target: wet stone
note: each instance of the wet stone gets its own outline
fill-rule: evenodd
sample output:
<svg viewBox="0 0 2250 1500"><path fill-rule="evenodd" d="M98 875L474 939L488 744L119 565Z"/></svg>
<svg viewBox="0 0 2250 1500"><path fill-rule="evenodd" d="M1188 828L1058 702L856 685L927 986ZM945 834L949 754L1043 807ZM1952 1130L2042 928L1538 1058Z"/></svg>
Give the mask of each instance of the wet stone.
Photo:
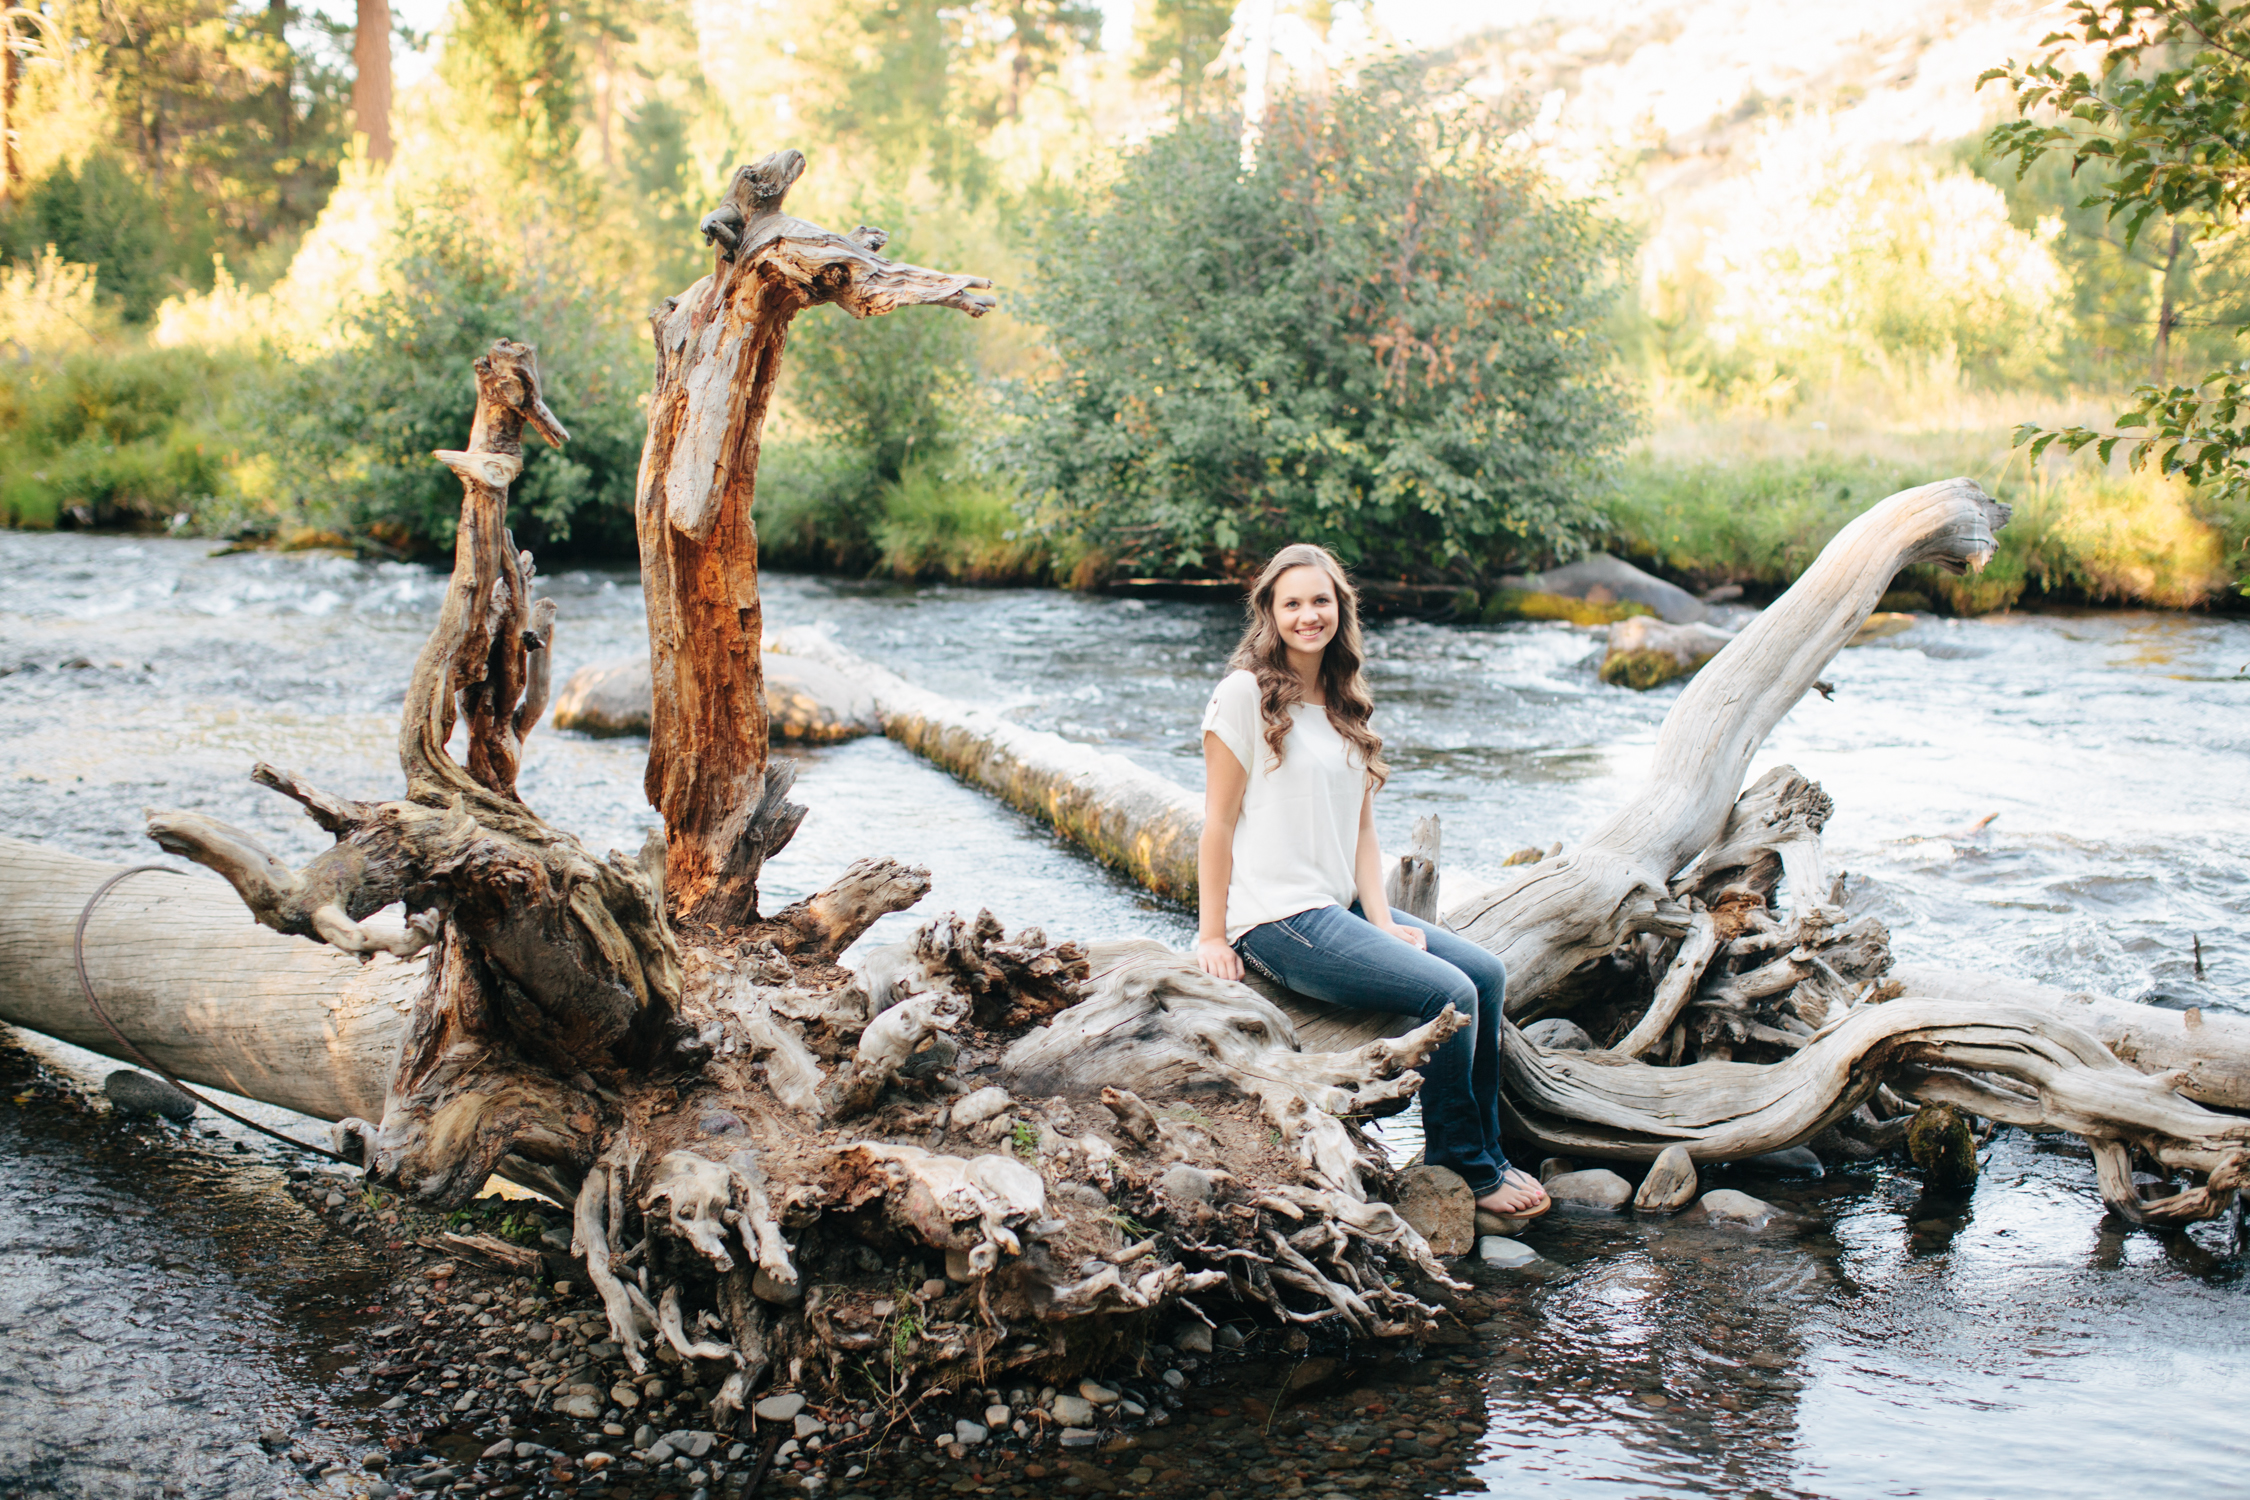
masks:
<svg viewBox="0 0 2250 1500"><path fill-rule="evenodd" d="M1514 1269L1530 1264L1539 1258L1536 1251L1518 1241L1498 1236L1485 1236L1478 1241L1477 1252L1479 1259L1488 1264L1504 1269Z"/></svg>
<svg viewBox="0 0 2250 1500"><path fill-rule="evenodd" d="M1633 1187L1617 1173L1604 1169L1560 1173L1544 1184L1555 1203L1602 1210L1617 1210L1633 1199Z"/></svg>
<svg viewBox="0 0 2250 1500"><path fill-rule="evenodd" d="M1824 1167L1819 1156L1807 1146L1797 1146L1762 1154L1749 1159L1749 1163L1769 1171L1818 1177L1824 1175Z"/></svg>
<svg viewBox="0 0 2250 1500"><path fill-rule="evenodd" d="M183 1122L194 1115L196 1107L193 1101L161 1079L129 1069L111 1072L104 1080L104 1092L115 1108L124 1113L152 1115Z"/></svg>
<svg viewBox="0 0 2250 1500"><path fill-rule="evenodd" d="M1702 1209L1712 1220L1738 1224L1754 1229L1764 1228L1781 1212L1773 1205L1748 1194L1729 1189L1719 1189L1706 1193L1699 1201Z"/></svg>

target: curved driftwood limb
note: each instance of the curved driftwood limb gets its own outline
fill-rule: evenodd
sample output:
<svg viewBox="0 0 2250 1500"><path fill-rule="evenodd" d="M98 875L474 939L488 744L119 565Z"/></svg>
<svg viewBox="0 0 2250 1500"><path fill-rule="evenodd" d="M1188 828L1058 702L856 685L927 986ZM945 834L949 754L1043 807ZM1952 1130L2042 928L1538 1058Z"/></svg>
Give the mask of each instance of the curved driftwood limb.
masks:
<svg viewBox="0 0 2250 1500"><path fill-rule="evenodd" d="M1476 901L1447 913L1447 925L1498 953L1510 972L1509 1014L1530 1016L1566 974L1644 931L1678 927L1662 914L1674 875L1722 835L1751 758L1774 727L1856 632L1899 570L1930 563L1957 573L1983 564L1995 550L1994 534L2010 511L1965 478L1903 491L1882 501L1848 525L1789 589L1710 661L1682 693L1658 734L1650 777L1633 799L1574 851L1523 868Z"/></svg>
<svg viewBox="0 0 2250 1500"><path fill-rule="evenodd" d="M1639 1057L1667 1037L1701 979L1706 966L1720 946L1715 918L1707 911L1698 910L1691 919L1689 932L1659 985L1645 1013L1611 1050L1623 1057Z"/></svg>
<svg viewBox="0 0 2250 1500"><path fill-rule="evenodd" d="M2028 981L1917 965L1898 965L1889 977L1913 993L1974 1004L1997 1002L2045 1009L2097 1037L2110 1052L2140 1071L2172 1075L2179 1095L2216 1108L2250 1113L2250 1016L2201 1009L2173 1010L2069 992Z"/></svg>
<svg viewBox="0 0 2250 1500"><path fill-rule="evenodd" d="M761 436L791 321L807 307L832 302L861 318L912 304L948 305L978 317L994 305L985 280L891 262L874 253L881 235L841 236L785 215L781 203L805 166L801 153L783 150L737 170L724 202L704 220L704 232L719 250L712 273L655 313L656 379L636 496L636 520L648 612L654 689L646 793L665 821L668 891L681 914L706 923L744 922L756 917L758 871L804 816L769 778L755 533L751 513Z"/></svg>
<svg viewBox="0 0 2250 1500"><path fill-rule="evenodd" d="M523 734L533 720L520 719L517 712L533 676L525 637L534 636L541 657L551 643L552 609L542 630L534 629L530 554L517 551L506 525L507 490L521 471L525 426L559 448L569 437L543 399L534 349L503 338L474 362L478 400L467 450L440 450L435 455L461 478L464 491L453 572L439 620L410 677L399 747L411 801L437 806L458 795L480 812L505 818L505 803L520 805L514 791ZM464 769L445 752L457 716L469 726L468 764Z"/></svg>

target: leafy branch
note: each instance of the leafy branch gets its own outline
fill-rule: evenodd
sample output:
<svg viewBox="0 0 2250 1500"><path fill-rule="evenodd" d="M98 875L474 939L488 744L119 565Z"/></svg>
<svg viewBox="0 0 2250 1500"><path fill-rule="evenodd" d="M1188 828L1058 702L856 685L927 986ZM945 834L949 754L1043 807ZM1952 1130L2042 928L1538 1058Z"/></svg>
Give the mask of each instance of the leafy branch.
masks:
<svg viewBox="0 0 2250 1500"><path fill-rule="evenodd" d="M2042 56L1985 71L1978 85L2005 80L2014 91L2018 119L1994 127L1986 144L1998 157L2016 160L2019 179L2048 154L2068 154L2072 177L2096 162L2108 170L2090 176L2085 208L2103 208L2107 222L2123 221L2127 250L2151 218L2162 214L2203 242L2234 236L2250 199L2250 5L2207 0L2075 0L2069 25L2041 39ZM2250 361L2216 369L2191 385L2140 385L2110 431L2021 424L2013 439L2035 461L2053 444L2075 453L2091 445L2105 465L2122 445L2135 471L2152 463L2227 504L2250 495ZM2100 52L2098 75L2074 64L2088 48Z"/></svg>

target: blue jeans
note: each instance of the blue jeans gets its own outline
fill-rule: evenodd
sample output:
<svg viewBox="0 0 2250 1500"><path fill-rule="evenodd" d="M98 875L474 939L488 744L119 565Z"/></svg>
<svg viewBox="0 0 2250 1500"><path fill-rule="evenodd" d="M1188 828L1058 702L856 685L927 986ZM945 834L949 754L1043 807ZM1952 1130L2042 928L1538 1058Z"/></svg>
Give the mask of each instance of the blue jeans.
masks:
<svg viewBox="0 0 2250 1500"><path fill-rule="evenodd" d="M1424 1064L1421 1097L1426 1162L1458 1172L1479 1197L1495 1191L1509 1165L1501 1147L1498 1105L1500 1082L1499 1032L1506 986L1505 968L1496 956L1461 937L1394 909L1393 922L1425 933L1429 951L1419 951L1371 924L1356 901L1349 909L1329 905L1251 928L1233 945L1246 963L1269 979L1310 998L1344 1006L1388 1011L1428 1022L1450 1005L1469 1020Z"/></svg>

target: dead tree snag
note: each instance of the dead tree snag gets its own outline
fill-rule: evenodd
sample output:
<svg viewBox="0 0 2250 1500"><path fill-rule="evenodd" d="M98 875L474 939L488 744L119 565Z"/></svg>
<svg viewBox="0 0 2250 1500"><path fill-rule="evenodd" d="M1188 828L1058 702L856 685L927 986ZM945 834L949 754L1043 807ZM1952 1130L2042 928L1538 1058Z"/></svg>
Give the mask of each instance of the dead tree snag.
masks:
<svg viewBox="0 0 2250 1500"><path fill-rule="evenodd" d="M860 318L921 304L949 306L978 317L995 305L982 278L932 271L882 258L885 234L863 226L841 236L781 212L786 193L805 168L802 154L788 149L738 169L723 204L702 222L717 253L712 273L660 309L654 319L658 369L636 499L636 523L648 610L654 695L646 791L668 833L666 888L676 911L697 921L726 924L756 917L758 871L804 816L768 772L755 530L751 514L760 441L791 322L805 308L831 302Z"/></svg>

